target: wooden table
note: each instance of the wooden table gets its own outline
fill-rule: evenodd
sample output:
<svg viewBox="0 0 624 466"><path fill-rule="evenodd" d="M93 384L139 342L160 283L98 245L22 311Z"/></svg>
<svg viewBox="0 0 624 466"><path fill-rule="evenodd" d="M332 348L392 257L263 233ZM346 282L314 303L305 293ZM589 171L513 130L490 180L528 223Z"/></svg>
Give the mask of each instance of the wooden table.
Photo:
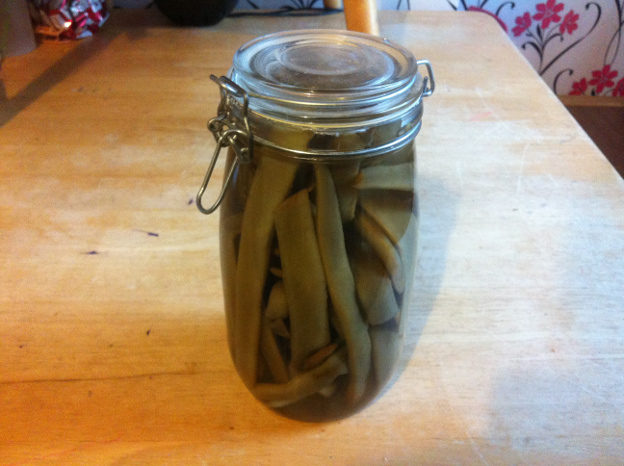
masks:
<svg viewBox="0 0 624 466"><path fill-rule="evenodd" d="M418 137L421 222L416 289L400 376L375 404L348 419L324 424L302 423L282 418L255 401L235 373L227 350L218 263L217 216L201 216L192 202L214 146L205 122L216 112L217 89L207 76L227 72L234 51L249 38L273 30L306 27L343 28L343 17L227 19L212 29L180 29L170 26L154 10L115 13L99 35L76 43L46 43L25 57L7 59L2 70L6 96L0 110L0 464L78 464L111 463L255 464L558 463L621 462L624 452L624 183L491 19L484 15L447 12L382 12L382 33L433 63L439 88L426 102L423 130Z"/></svg>

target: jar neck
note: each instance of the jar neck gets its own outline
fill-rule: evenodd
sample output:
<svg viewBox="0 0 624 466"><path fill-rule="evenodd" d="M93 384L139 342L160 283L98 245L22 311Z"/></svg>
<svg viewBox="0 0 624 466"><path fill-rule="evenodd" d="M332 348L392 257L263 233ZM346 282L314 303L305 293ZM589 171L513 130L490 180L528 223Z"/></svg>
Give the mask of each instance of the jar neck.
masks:
<svg viewBox="0 0 624 466"><path fill-rule="evenodd" d="M286 156L299 159L315 161L327 161L378 156L411 143L421 128L423 108L421 99L410 106L376 120L355 121L348 124L330 124L326 122L312 122L305 124L268 117L252 111L249 115L249 121L254 138L254 144L260 144L283 152Z"/></svg>

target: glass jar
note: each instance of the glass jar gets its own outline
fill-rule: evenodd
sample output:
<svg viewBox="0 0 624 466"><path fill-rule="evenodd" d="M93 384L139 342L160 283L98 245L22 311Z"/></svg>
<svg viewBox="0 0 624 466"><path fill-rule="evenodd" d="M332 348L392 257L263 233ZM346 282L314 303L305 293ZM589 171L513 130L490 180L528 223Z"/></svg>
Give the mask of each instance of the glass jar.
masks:
<svg viewBox="0 0 624 466"><path fill-rule="evenodd" d="M237 51L228 77L211 77L220 86L221 98L217 116L208 123L218 145L197 198L198 208L208 214L221 205L220 244L223 289L230 351L239 375L256 398L287 416L307 420L326 420L351 414L373 399L391 380L401 349L413 278L418 219L414 138L420 129L424 98L435 90L430 62L415 59L409 51L382 38L354 32L333 30L300 30L267 35L247 43ZM218 199L207 209L201 202L221 149L228 147L224 181ZM423 76L418 70L422 65L428 71Z"/></svg>

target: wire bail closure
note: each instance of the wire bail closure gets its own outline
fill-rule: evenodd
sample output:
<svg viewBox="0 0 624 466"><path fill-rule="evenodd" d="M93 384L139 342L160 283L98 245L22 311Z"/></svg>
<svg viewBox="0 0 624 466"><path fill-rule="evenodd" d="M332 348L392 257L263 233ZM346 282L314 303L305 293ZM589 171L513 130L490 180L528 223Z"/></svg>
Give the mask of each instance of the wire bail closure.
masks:
<svg viewBox="0 0 624 466"><path fill-rule="evenodd" d="M431 96L435 90L435 81L432 66L428 60L422 59L416 61L417 66L425 66L428 76L424 77L423 87L423 91L422 96L427 97Z"/></svg>
<svg viewBox="0 0 624 466"><path fill-rule="evenodd" d="M219 86L221 98L218 108L217 116L208 121L208 128L214 136L217 144L203 181L196 197L196 206L202 214L210 214L218 208L224 197L238 164L250 163L252 156L254 139L249 124L248 115L249 97L262 98L262 96L247 92L241 87L225 76L218 77L212 74L210 78ZM232 147L236 156L224 180L221 190L213 204L207 208L203 206L202 199L212 175L222 148ZM363 156L384 152L398 143L414 137L420 128L420 122L409 131L396 140L388 144L349 153L349 156ZM431 63L425 59L416 61L417 67L424 66L427 72L423 79L422 92L418 98L431 96L435 89L435 81ZM258 138L258 141L265 145L287 151L296 158L307 160L320 154L290 150L276 146L269 141Z"/></svg>
<svg viewBox="0 0 624 466"><path fill-rule="evenodd" d="M204 214L210 214L216 210L222 201L229 185L234 172L239 163L247 163L251 161L253 149L253 138L248 119L248 110L249 98L247 92L225 76L217 77L211 74L210 78L220 87L221 100L218 107L217 116L208 121L208 129L212 132L217 144L204 178L196 197L196 204L200 212ZM222 148L232 147L236 156L225 178L220 192L217 198L210 207L205 208L202 203L202 199L209 182Z"/></svg>

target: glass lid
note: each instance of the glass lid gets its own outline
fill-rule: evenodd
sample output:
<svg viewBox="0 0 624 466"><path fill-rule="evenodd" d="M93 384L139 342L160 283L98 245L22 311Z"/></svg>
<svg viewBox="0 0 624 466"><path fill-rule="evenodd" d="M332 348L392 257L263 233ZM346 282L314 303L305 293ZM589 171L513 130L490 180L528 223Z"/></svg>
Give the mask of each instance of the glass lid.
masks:
<svg viewBox="0 0 624 466"><path fill-rule="evenodd" d="M417 60L408 50L385 39L357 32L338 30L294 30L260 37L242 46L235 55L231 75L232 80L250 95L249 107L251 111L270 118L306 121L312 119L316 120L375 119L418 103L423 92L423 78L417 71Z"/></svg>

